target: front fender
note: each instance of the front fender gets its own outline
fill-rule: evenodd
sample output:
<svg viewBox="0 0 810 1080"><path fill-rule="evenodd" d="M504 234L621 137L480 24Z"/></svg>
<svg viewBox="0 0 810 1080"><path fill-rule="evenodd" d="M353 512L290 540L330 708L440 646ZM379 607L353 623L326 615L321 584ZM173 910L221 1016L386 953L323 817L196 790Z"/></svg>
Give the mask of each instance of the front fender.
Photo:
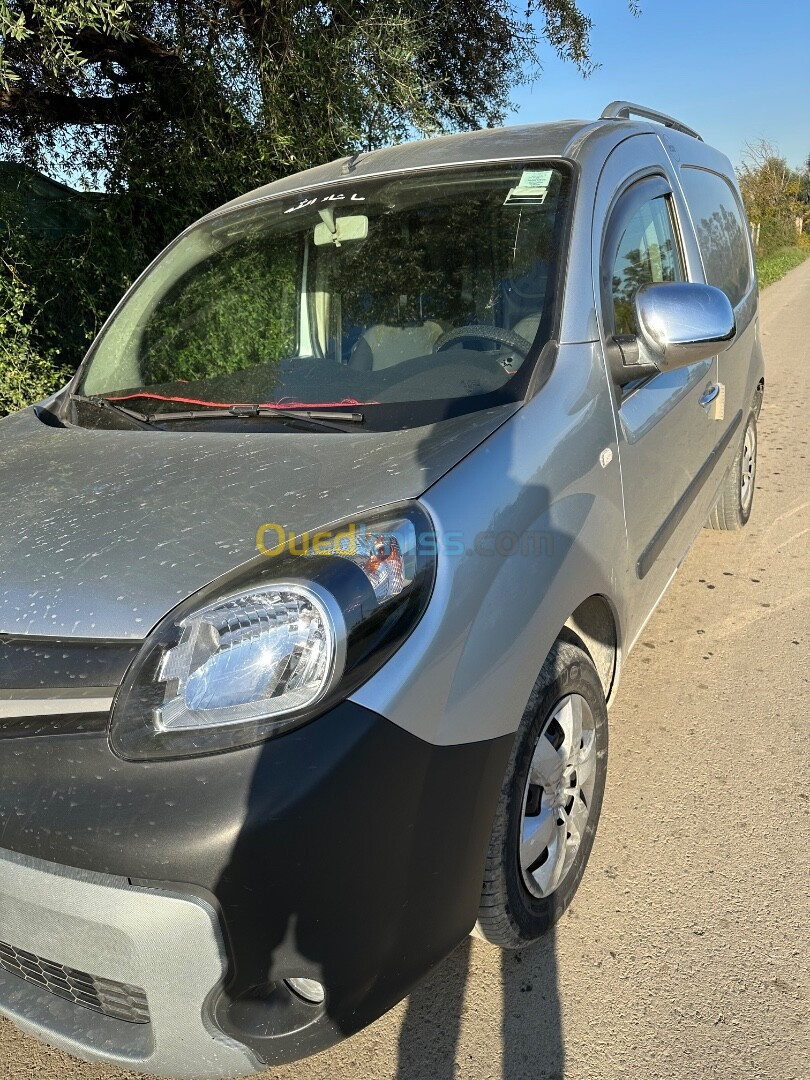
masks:
<svg viewBox="0 0 810 1080"><path fill-rule="evenodd" d="M516 731L538 672L557 633L581 601L598 592L615 605L627 578L627 552L614 415L601 353L596 343L561 346L553 372L540 393L421 497L435 524L439 563L434 594L421 624L393 658L353 698L430 742L445 745L495 738Z"/></svg>

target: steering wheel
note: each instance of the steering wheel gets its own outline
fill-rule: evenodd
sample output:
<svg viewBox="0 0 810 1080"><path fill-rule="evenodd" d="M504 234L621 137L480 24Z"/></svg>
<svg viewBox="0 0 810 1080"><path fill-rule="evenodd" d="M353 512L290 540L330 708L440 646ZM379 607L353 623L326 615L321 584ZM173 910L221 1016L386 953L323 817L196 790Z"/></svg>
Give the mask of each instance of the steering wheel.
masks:
<svg viewBox="0 0 810 1080"><path fill-rule="evenodd" d="M473 338L483 341L494 342L513 349L520 354L524 361L531 348L531 344L524 338L510 330L492 325L483 325L471 324L449 330L442 334L435 342L433 346L433 353L441 351L456 341L466 338Z"/></svg>

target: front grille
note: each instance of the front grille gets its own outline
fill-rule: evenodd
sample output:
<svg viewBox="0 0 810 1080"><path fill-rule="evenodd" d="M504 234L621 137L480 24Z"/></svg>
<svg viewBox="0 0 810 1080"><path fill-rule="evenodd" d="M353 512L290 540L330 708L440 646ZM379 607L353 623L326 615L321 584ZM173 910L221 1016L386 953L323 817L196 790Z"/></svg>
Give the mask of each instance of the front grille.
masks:
<svg viewBox="0 0 810 1080"><path fill-rule="evenodd" d="M109 721L109 712L97 713L80 713L74 714L67 712L61 714L44 716L0 717L0 739L12 739L73 734L96 734L106 732Z"/></svg>
<svg viewBox="0 0 810 1080"><path fill-rule="evenodd" d="M0 690L34 689L46 692L62 688L74 689L81 685L110 688L111 693L116 689L141 646L138 641L71 639L49 639L24 635L11 635L0 633Z"/></svg>
<svg viewBox="0 0 810 1080"><path fill-rule="evenodd" d="M46 960L31 953L0 941L0 968L31 983L35 984L54 995L72 1002L77 1005L129 1023L145 1024L150 1022L145 992L140 988L114 981L101 978Z"/></svg>

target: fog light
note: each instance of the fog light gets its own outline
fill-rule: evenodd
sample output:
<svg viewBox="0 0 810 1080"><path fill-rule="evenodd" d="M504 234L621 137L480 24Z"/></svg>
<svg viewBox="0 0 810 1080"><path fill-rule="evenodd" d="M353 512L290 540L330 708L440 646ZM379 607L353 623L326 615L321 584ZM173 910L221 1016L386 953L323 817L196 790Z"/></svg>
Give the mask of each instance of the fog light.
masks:
<svg viewBox="0 0 810 1080"><path fill-rule="evenodd" d="M315 980L306 978L290 978L285 981L289 988L298 996L307 1002L314 1005L319 1005L323 1003L325 999L325 991L323 986Z"/></svg>

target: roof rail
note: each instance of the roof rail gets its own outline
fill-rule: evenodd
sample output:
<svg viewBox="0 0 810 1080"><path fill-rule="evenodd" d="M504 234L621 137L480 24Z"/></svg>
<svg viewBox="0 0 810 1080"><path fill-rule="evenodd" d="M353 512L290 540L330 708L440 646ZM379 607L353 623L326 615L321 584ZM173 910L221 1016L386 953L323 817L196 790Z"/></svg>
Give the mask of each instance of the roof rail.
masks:
<svg viewBox="0 0 810 1080"><path fill-rule="evenodd" d="M617 100L609 104L602 112L600 119L629 119L632 115L652 120L662 124L667 127L703 141L701 135L696 131L672 117L652 109L627 101Z"/></svg>

